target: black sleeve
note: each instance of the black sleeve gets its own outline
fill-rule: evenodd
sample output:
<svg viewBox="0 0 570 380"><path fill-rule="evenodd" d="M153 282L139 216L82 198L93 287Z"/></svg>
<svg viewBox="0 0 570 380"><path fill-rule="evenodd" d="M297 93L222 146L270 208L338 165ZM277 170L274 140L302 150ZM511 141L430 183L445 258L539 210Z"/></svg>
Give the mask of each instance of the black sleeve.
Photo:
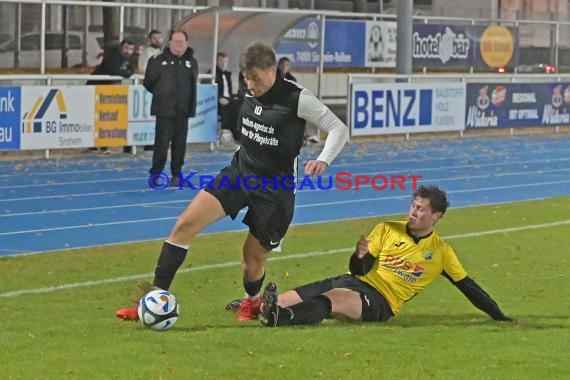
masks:
<svg viewBox="0 0 570 380"><path fill-rule="evenodd" d="M223 96L223 77L222 79L223 74L220 68L218 67L216 67L216 78L215 76L216 83L218 87L218 99L222 98Z"/></svg>
<svg viewBox="0 0 570 380"><path fill-rule="evenodd" d="M125 78L130 78L135 72L135 65L133 62L132 58L129 58L121 67L121 74L119 74Z"/></svg>
<svg viewBox="0 0 570 380"><path fill-rule="evenodd" d="M143 86L151 93L153 93L157 81L159 76L159 67L157 64L158 61L153 56L148 61L143 82Z"/></svg>
<svg viewBox="0 0 570 380"><path fill-rule="evenodd" d="M349 269L352 274L359 275L363 275L369 272L372 268L376 259L376 258L368 252L363 258L359 259L356 254L353 254L350 259L349 265Z"/></svg>
<svg viewBox="0 0 570 380"><path fill-rule="evenodd" d="M243 76L242 72L240 71L238 75L238 89L237 96L239 100L239 101L243 101L244 98L247 91L247 85Z"/></svg>
<svg viewBox="0 0 570 380"><path fill-rule="evenodd" d="M228 89L230 97L230 98L233 97L233 86L231 76L231 72L228 71L224 74L226 75L226 79L228 83Z"/></svg>
<svg viewBox="0 0 570 380"><path fill-rule="evenodd" d="M193 88L192 99L189 116L191 117L195 117L196 115L197 100L198 74L199 70L198 69L198 64L197 60L193 58L193 63L192 61L193 66L192 71L192 84Z"/></svg>
<svg viewBox="0 0 570 380"><path fill-rule="evenodd" d="M499 321L514 321L505 315L500 309L498 305L489 294L484 291L475 281L468 276L461 280L456 282L444 271L442 274L460 290L469 300L475 307L489 315L493 319Z"/></svg>

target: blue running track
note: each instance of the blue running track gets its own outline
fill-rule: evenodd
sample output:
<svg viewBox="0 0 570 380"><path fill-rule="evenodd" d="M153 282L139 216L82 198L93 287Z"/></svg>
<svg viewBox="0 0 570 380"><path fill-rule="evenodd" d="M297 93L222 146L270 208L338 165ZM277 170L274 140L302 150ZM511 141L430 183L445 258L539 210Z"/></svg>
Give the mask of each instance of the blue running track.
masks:
<svg viewBox="0 0 570 380"><path fill-rule="evenodd" d="M188 189L151 190L148 185L148 170L152 154L146 152L140 155L86 156L61 159L0 162L0 256L4 256L163 238L168 235L176 219L196 192ZM449 193L452 207L468 207L477 205L546 198L570 194L570 136L565 135L479 138L391 143L349 143L326 174L332 176L342 171L357 175L422 175L419 184L435 183ZM411 182L407 182L405 190L375 190L369 185L357 190L316 190L304 189L298 192L294 220L294 224L312 223L406 212L410 200ZM195 171L200 175L214 175L230 161L232 152L190 152L186 158L185 172ZM235 221L227 218L207 228L206 233L243 230L246 226L241 223L243 212ZM323 146L314 146L304 150L301 159L314 158Z"/></svg>

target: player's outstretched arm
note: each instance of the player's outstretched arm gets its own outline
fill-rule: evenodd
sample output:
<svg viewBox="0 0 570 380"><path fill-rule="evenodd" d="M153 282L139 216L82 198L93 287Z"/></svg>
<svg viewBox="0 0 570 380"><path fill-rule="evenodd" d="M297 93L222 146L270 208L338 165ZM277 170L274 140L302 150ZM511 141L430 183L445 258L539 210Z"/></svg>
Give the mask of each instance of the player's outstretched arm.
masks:
<svg viewBox="0 0 570 380"><path fill-rule="evenodd" d="M297 116L316 126L321 130L328 134L325 144L321 153L315 161L325 163L329 166L337 155L338 155L347 141L349 136L349 132L347 126L326 106L320 101L307 89L303 89L300 94L298 107ZM318 175L323 174L313 170L313 174L306 173L310 175Z"/></svg>
<svg viewBox="0 0 570 380"><path fill-rule="evenodd" d="M487 293L472 279L468 276L461 280L456 282L444 271L442 274L460 290L469 300L473 305L490 316L493 320L502 321L513 322L514 320L503 313L493 298Z"/></svg>

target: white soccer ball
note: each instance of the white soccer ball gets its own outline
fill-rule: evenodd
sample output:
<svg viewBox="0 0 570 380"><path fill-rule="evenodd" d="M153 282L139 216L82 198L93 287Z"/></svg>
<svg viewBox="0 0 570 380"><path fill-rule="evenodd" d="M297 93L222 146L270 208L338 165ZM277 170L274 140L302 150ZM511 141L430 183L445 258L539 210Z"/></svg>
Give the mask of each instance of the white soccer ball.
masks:
<svg viewBox="0 0 570 380"><path fill-rule="evenodd" d="M179 307L175 297L172 293L164 290L152 290L141 298L138 308L138 315L141 322L147 327L154 330L167 330L173 327L179 316Z"/></svg>

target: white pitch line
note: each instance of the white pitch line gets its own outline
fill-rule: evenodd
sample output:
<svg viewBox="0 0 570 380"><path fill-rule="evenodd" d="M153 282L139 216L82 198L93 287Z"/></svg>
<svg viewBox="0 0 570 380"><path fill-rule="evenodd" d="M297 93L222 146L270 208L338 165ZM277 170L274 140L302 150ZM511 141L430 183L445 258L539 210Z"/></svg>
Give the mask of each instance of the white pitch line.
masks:
<svg viewBox="0 0 570 380"><path fill-rule="evenodd" d="M0 293L0 297L6 298L27 295L49 293L63 290L118 283L144 279L153 276L153 272L133 275L123 276L109 279L86 281L32 289L27 289L11 291ZM450 240L490 235L495 234L516 232L528 230L555 227L570 224L570 219L547 223L498 229L476 232L452 235L443 237L444 240ZM323 251L318 251L282 256L275 256L270 258L269 261L281 261L321 256L354 251L354 247L348 247ZM179 270L177 274L201 271L211 269L215 269L231 267L236 267L242 264L238 261L231 261L229 262L203 265Z"/></svg>
<svg viewBox="0 0 570 380"><path fill-rule="evenodd" d="M539 224L523 226L513 227L484 231L468 233L452 235L447 236L442 238L445 240L449 240L471 237L477 237L495 234L504 233L516 232L521 231L532 229L555 227L570 224L570 219L548 223Z"/></svg>

